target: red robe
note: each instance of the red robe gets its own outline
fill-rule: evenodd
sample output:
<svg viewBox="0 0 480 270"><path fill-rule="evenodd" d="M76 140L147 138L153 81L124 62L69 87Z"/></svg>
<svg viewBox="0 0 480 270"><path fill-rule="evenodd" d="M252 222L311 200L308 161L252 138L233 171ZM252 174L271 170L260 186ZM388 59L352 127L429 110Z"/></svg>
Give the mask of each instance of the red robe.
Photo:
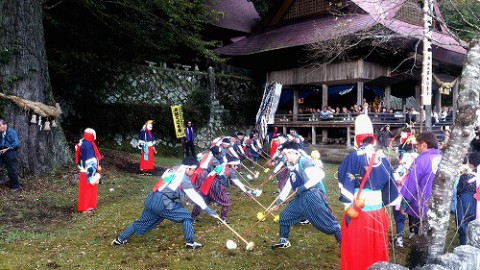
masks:
<svg viewBox="0 0 480 270"><path fill-rule="evenodd" d="M91 210L95 210L97 206L98 188L98 184L90 184L88 181L88 175L84 172L79 172L78 196L77 211L82 212ZM85 166L86 161L90 159L95 158L97 163L94 167L96 170L100 170L98 163L102 158L95 143L94 139L94 135L90 133L84 133L84 139L83 143L76 145L75 158L76 163L82 165L80 166Z"/></svg>
<svg viewBox="0 0 480 270"><path fill-rule="evenodd" d="M389 261L388 230L389 223L384 207L378 210L366 212L360 211L359 217L350 219L349 225L346 224L346 215L344 214L341 227L342 233L341 256L341 270L365 270L373 264L380 261ZM366 228L370 233L365 233ZM352 241L349 239L355 239Z"/></svg>
<svg viewBox="0 0 480 270"><path fill-rule="evenodd" d="M154 170L154 148L153 146L149 146L148 149L148 160L145 160L143 151L140 156L140 170L145 171L149 171Z"/></svg>
<svg viewBox="0 0 480 270"><path fill-rule="evenodd" d="M79 175L79 181L78 198L77 211L82 212L96 209L97 204L98 188L98 184L89 184L87 178L87 174L80 172Z"/></svg>

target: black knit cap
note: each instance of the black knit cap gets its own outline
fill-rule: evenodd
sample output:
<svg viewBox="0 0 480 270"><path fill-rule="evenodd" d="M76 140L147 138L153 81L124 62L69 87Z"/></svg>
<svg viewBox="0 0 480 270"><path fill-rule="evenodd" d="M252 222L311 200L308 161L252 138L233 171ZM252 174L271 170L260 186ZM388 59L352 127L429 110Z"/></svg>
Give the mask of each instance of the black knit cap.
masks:
<svg viewBox="0 0 480 270"><path fill-rule="evenodd" d="M223 138L222 140L222 144L225 144L230 145L230 141L229 138Z"/></svg>
<svg viewBox="0 0 480 270"><path fill-rule="evenodd" d="M301 145L300 144L293 141L288 141L290 142L287 142L283 144L282 145L282 150L289 149L297 150L297 151L301 149Z"/></svg>
<svg viewBox="0 0 480 270"><path fill-rule="evenodd" d="M220 154L221 152L220 148L217 146L213 146L210 150L214 156L215 155Z"/></svg>
<svg viewBox="0 0 480 270"><path fill-rule="evenodd" d="M182 162L182 165L191 166L198 166L199 164L198 160L194 157L190 156L186 157L185 157Z"/></svg>

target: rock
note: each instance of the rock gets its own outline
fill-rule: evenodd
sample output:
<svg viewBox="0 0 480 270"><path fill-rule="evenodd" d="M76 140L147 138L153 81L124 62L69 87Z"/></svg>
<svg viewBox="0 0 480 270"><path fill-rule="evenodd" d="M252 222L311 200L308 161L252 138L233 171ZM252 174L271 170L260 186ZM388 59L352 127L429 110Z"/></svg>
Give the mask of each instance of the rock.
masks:
<svg viewBox="0 0 480 270"><path fill-rule="evenodd" d="M467 269L460 267L462 266L462 262L459 256L455 254L451 253L447 253L441 255L434 259L432 263L444 266L452 270L460 270Z"/></svg>
<svg viewBox="0 0 480 270"><path fill-rule="evenodd" d="M121 134L115 134L113 139L118 145L122 145L123 137Z"/></svg>
<svg viewBox="0 0 480 270"><path fill-rule="evenodd" d="M480 249L480 220L476 219L476 220L470 222L467 228L467 243L472 246Z"/></svg>
<svg viewBox="0 0 480 270"><path fill-rule="evenodd" d="M457 255L462 263L462 268L460 269L480 269L480 249L469 245L464 245L456 247L453 251L453 253Z"/></svg>
<svg viewBox="0 0 480 270"><path fill-rule="evenodd" d="M408 268L400 265L387 262L378 262L367 268L370 270L408 270Z"/></svg>
<svg viewBox="0 0 480 270"><path fill-rule="evenodd" d="M136 138L132 138L130 142L130 144L133 148L137 148L138 146L138 140Z"/></svg>
<svg viewBox="0 0 480 270"><path fill-rule="evenodd" d="M429 264L421 267L417 267L412 270L450 270L450 269L444 266L436 264Z"/></svg>

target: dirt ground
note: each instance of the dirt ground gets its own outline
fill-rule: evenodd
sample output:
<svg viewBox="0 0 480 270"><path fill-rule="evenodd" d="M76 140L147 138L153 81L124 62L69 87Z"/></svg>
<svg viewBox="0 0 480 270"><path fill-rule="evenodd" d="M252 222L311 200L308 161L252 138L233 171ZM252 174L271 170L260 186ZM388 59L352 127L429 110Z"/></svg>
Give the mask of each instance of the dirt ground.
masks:
<svg viewBox="0 0 480 270"><path fill-rule="evenodd" d="M61 169L61 173L43 178L20 179L21 185L21 191L16 193L11 193L8 183L0 186L0 225L7 230L14 229L28 231L41 231L46 227L53 223L68 223L74 215L76 213L72 201L76 201L77 189L78 169L73 165ZM107 180L112 177L127 173L133 174L140 173L138 166L138 161L133 159L131 155L119 151L102 149L101 152L104 157L101 162L102 168L109 168L103 172L102 177ZM163 168L155 168L153 175L160 177L164 170ZM59 192L64 193L63 201L57 201L58 194L51 194Z"/></svg>

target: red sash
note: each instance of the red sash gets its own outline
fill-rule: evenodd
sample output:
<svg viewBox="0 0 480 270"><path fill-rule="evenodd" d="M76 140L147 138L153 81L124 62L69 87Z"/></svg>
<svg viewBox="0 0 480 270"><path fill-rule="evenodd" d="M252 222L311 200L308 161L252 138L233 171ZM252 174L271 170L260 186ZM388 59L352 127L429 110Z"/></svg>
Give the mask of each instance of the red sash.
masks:
<svg viewBox="0 0 480 270"><path fill-rule="evenodd" d="M208 174L207 178L203 184L200 189L200 192L205 195L208 195L209 192L212 184L217 175L217 172L213 171Z"/></svg>
<svg viewBox="0 0 480 270"><path fill-rule="evenodd" d="M190 178L190 180L192 184L196 182L198 176L202 171L203 170L201 165L206 161L208 157L208 153L204 155L203 156L201 160L200 159L199 165L196 169L193 174Z"/></svg>
<svg viewBox="0 0 480 270"><path fill-rule="evenodd" d="M213 171L208 174L207 178L204 183L200 189L200 192L205 195L208 195L212 184L218 174L214 171ZM225 168L225 175L230 178L231 172L230 174L229 168Z"/></svg>

